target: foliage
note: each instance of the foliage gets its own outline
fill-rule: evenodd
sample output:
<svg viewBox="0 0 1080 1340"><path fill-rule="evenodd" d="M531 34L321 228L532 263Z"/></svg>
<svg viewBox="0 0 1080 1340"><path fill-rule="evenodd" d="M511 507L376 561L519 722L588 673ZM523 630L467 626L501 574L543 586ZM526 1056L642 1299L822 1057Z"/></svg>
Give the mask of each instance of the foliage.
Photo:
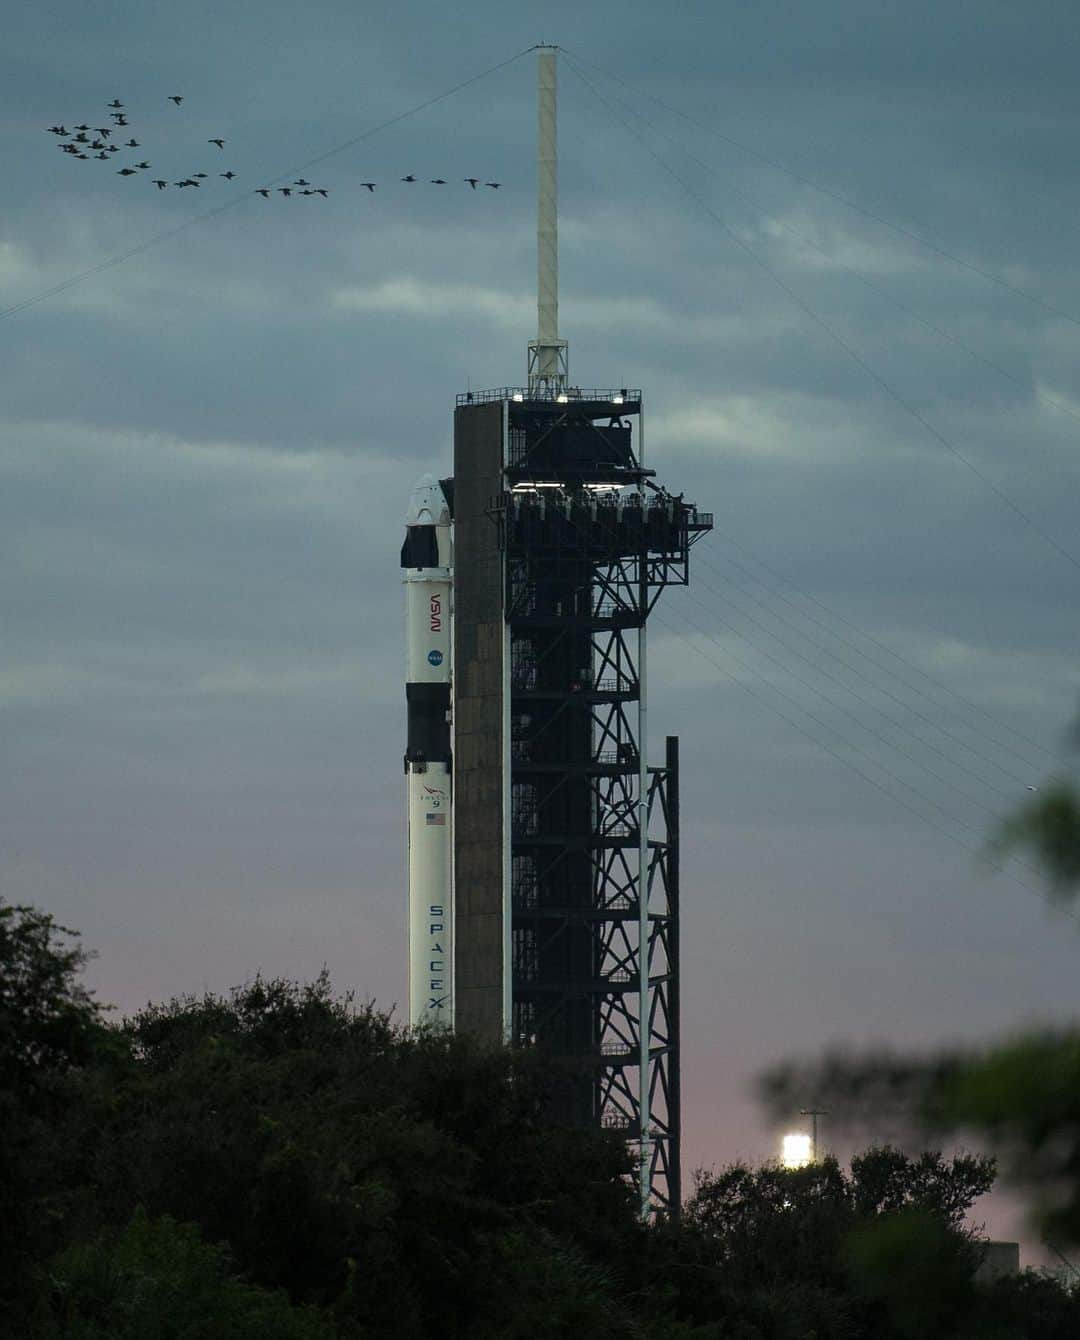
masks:
<svg viewBox="0 0 1080 1340"><path fill-rule="evenodd" d="M101 1008L78 978L88 956L74 940L76 934L57 924L51 916L32 907L0 902L0 1132L0 1317L19 1300L31 1263L46 1255L56 1241L65 1206L65 1185L54 1159L56 1123L69 1108L74 1079L95 1059L107 1038Z"/></svg>
<svg viewBox="0 0 1080 1340"><path fill-rule="evenodd" d="M1068 781L1058 780L1043 787L1038 794L1000 825L991 844L991 851L1001 857L1017 849L1029 850L1036 859L1047 881L1052 896L1062 903L1072 903L1080 894L1080 791Z"/></svg>
<svg viewBox="0 0 1080 1340"><path fill-rule="evenodd" d="M329 1319L309 1308L293 1307L283 1293L256 1287L228 1275L228 1259L223 1249L204 1243L196 1225L178 1223L167 1216L153 1221L140 1208L120 1234L104 1233L90 1243L71 1246L50 1264L48 1308L35 1327L41 1340L332 1340L335 1331Z"/></svg>

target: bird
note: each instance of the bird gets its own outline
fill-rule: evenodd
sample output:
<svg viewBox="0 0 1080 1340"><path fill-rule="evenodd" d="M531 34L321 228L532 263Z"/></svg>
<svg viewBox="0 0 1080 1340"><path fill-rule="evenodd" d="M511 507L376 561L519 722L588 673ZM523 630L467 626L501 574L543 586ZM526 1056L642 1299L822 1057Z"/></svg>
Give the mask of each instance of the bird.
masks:
<svg viewBox="0 0 1080 1340"><path fill-rule="evenodd" d="M125 142L125 147L141 147L139 142L132 138L129 141Z"/></svg>
<svg viewBox="0 0 1080 1340"><path fill-rule="evenodd" d="M279 192L283 194L283 196L287 197L291 197L292 193L292 189L287 187L283 187L281 188L277 188Z"/></svg>
<svg viewBox="0 0 1080 1340"><path fill-rule="evenodd" d="M197 172L190 175L196 179L204 179L209 175L202 172Z"/></svg>
<svg viewBox="0 0 1080 1340"><path fill-rule="evenodd" d="M136 170L131 168L126 167L117 171L117 175L135 175Z"/></svg>
<svg viewBox="0 0 1080 1340"><path fill-rule="evenodd" d="M123 113L114 113L110 113L117 126L124 126L128 124L128 121L126 117Z"/></svg>
<svg viewBox="0 0 1080 1340"><path fill-rule="evenodd" d="M85 144L89 142L89 138L85 133L81 132L74 136L74 142Z"/></svg>
<svg viewBox="0 0 1080 1340"><path fill-rule="evenodd" d="M119 100L115 99L106 105L112 108L121 108L125 105Z"/></svg>
<svg viewBox="0 0 1080 1340"><path fill-rule="evenodd" d="M230 181L237 175L232 171L231 170L218 174L223 178Z"/></svg>
<svg viewBox="0 0 1080 1340"><path fill-rule="evenodd" d="M489 181L484 184L493 189L498 189L502 183Z"/></svg>
<svg viewBox="0 0 1080 1340"><path fill-rule="evenodd" d="M115 144L105 146L110 153L115 153L120 151L120 146Z"/></svg>
<svg viewBox="0 0 1080 1340"><path fill-rule="evenodd" d="M105 161L109 161L109 156L107 152L103 151L94 155L95 158Z"/></svg>
<svg viewBox="0 0 1080 1340"><path fill-rule="evenodd" d="M314 189L304 188L300 193L301 195L306 196L311 196L317 193Z"/></svg>
<svg viewBox="0 0 1080 1340"><path fill-rule="evenodd" d="M471 178L462 179L469 184L474 191L478 184L479 179Z"/></svg>
<svg viewBox="0 0 1080 1340"><path fill-rule="evenodd" d="M181 188L189 186L195 187L199 187L201 183L189 178L174 183L177 187Z"/></svg>
<svg viewBox="0 0 1080 1340"><path fill-rule="evenodd" d="M292 184L296 186L305 187L310 186L310 183L305 179L302 178L297 180Z"/></svg>
<svg viewBox="0 0 1080 1340"><path fill-rule="evenodd" d="M80 152L75 155L80 159L87 160L90 156L84 153Z"/></svg>
<svg viewBox="0 0 1080 1340"><path fill-rule="evenodd" d="M415 175L410 174L401 178L401 182L412 183L416 181Z"/></svg>
<svg viewBox="0 0 1080 1340"><path fill-rule="evenodd" d="M154 179L153 184L160 190L166 189L168 184L165 180L159 179Z"/></svg>
<svg viewBox="0 0 1080 1340"><path fill-rule="evenodd" d="M151 165L145 161L141 161L135 165L137 169L144 170L150 168Z"/></svg>
<svg viewBox="0 0 1080 1340"><path fill-rule="evenodd" d="M324 198L328 198L328 190L324 188L316 188L315 193L320 194Z"/></svg>
<svg viewBox="0 0 1080 1340"><path fill-rule="evenodd" d="M91 128L87 124L82 124L74 127L75 131L85 131Z"/></svg>
<svg viewBox="0 0 1080 1340"><path fill-rule="evenodd" d="M256 188L254 192L261 195L264 199L268 199L270 194L270 188Z"/></svg>
<svg viewBox="0 0 1080 1340"><path fill-rule="evenodd" d="M96 134L100 135L103 138L109 138L112 133L112 128L105 128L100 127L94 128Z"/></svg>
<svg viewBox="0 0 1080 1340"><path fill-rule="evenodd" d="M1039 790L1038 786L1028 784L1026 789L1030 792L1036 792Z"/></svg>
<svg viewBox="0 0 1080 1340"><path fill-rule="evenodd" d="M48 132L61 136L66 136L68 133L66 129L63 125L57 125L48 128Z"/></svg>
<svg viewBox="0 0 1080 1340"><path fill-rule="evenodd" d="M62 143L57 146L63 151L69 154L78 154L78 146L74 144Z"/></svg>
<svg viewBox="0 0 1080 1340"><path fill-rule="evenodd" d="M105 148L105 143L101 140L95 140L90 145L91 149L97 150L101 150Z"/></svg>
<svg viewBox="0 0 1080 1340"><path fill-rule="evenodd" d="M183 95L170 95L167 100L173 101L178 108L183 99Z"/></svg>
<svg viewBox="0 0 1080 1340"><path fill-rule="evenodd" d="M222 151L225 143L224 139L218 138L211 138L206 142L216 144Z"/></svg>
<svg viewBox="0 0 1080 1340"><path fill-rule="evenodd" d="M366 181L361 183L361 185L367 188L369 192L373 193L376 187L376 183Z"/></svg>
<svg viewBox="0 0 1080 1340"><path fill-rule="evenodd" d="M430 184L447 184L446 179L431 179Z"/></svg>

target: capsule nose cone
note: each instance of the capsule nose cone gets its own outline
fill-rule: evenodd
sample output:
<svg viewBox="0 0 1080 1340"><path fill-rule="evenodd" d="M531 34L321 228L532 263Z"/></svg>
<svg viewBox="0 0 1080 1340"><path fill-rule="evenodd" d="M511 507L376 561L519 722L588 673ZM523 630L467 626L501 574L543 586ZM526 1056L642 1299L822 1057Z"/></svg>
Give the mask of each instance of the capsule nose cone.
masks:
<svg viewBox="0 0 1080 1340"><path fill-rule="evenodd" d="M410 495L405 517L405 526L426 525L449 525L449 509L441 487L436 479L430 474L424 474L417 482Z"/></svg>

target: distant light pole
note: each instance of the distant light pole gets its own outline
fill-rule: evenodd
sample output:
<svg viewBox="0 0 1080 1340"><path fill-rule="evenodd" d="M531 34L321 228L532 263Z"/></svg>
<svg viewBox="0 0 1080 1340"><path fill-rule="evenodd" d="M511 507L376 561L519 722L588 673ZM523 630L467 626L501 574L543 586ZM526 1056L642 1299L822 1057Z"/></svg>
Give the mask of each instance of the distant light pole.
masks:
<svg viewBox="0 0 1080 1340"><path fill-rule="evenodd" d="M819 1148L818 1141L818 1117L829 1115L826 1109L810 1108L808 1109L800 1109L800 1115L811 1117L811 1145L810 1162L817 1164Z"/></svg>

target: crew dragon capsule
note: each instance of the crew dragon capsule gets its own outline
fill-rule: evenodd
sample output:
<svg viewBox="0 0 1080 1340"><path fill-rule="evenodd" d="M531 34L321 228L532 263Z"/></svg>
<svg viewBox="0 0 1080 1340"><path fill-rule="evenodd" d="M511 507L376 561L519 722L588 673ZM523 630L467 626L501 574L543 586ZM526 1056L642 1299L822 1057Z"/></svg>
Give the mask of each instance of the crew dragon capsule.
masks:
<svg viewBox="0 0 1080 1340"><path fill-rule="evenodd" d="M442 487L431 475L421 477L409 498L401 563L406 603L406 659L407 742L404 763L407 784L408 840L409 1024L449 1029L453 1025L452 774L450 739L452 548L450 507Z"/></svg>

